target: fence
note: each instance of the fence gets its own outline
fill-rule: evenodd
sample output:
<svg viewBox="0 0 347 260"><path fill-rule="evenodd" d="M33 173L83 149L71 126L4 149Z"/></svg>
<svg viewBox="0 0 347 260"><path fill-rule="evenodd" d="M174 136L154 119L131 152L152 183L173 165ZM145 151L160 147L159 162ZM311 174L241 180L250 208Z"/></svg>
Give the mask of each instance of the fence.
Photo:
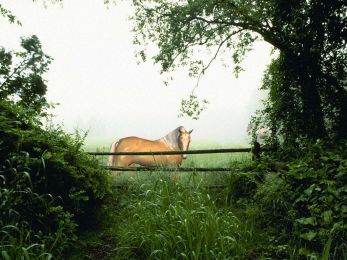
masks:
<svg viewBox="0 0 347 260"><path fill-rule="evenodd" d="M114 155L118 156L123 155L144 155L148 156L163 155L172 155L195 154L202 154L225 153L247 153L252 152L252 159L258 159L260 155L260 147L259 143L255 142L253 147L249 148L238 148L220 149L198 150L176 151L172 151L140 152L116 152L112 153L108 152L91 152L88 154L96 156L109 155ZM187 172L201 172L214 171L223 172L230 171L230 168L202 168L180 167L128 167L103 166L106 169L116 171L158 171L156 170L164 171Z"/></svg>

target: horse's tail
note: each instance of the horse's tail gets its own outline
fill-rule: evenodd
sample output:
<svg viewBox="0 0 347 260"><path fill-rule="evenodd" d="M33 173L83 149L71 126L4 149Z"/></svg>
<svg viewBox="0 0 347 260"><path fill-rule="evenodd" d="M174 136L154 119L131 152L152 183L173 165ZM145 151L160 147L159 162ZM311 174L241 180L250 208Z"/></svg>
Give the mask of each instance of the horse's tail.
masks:
<svg viewBox="0 0 347 260"><path fill-rule="evenodd" d="M108 159L107 166L114 166L115 155L109 155ZM112 153L116 152L116 149L119 143L119 139L118 141L112 143L110 149L110 153Z"/></svg>

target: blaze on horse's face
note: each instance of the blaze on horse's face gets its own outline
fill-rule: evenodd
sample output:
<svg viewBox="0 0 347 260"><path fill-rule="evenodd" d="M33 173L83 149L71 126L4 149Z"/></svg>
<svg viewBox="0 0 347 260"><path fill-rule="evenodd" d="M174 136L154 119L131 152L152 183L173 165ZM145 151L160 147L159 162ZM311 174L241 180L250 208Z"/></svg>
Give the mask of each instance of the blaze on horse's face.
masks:
<svg viewBox="0 0 347 260"><path fill-rule="evenodd" d="M179 129L178 145L179 145L180 150L184 151L188 150L191 139L190 134L191 134L193 130L189 131L186 131L183 127ZM184 154L182 155L183 159L186 159L188 155Z"/></svg>

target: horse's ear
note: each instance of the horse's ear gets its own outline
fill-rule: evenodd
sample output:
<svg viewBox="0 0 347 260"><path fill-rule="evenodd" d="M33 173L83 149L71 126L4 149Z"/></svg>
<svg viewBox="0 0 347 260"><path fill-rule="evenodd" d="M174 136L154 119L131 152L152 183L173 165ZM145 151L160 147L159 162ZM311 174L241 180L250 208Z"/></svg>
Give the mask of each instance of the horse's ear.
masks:
<svg viewBox="0 0 347 260"><path fill-rule="evenodd" d="M189 131L189 133L190 135L193 131L193 129Z"/></svg>
<svg viewBox="0 0 347 260"><path fill-rule="evenodd" d="M179 130L180 133L185 133L185 129L182 127L180 127Z"/></svg>

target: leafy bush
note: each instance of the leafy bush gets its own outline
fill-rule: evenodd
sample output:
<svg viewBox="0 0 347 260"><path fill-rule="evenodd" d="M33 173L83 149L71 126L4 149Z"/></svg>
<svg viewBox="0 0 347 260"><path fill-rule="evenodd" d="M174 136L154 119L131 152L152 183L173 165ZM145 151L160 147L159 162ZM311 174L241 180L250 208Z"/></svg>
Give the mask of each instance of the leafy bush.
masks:
<svg viewBox="0 0 347 260"><path fill-rule="evenodd" d="M301 257L343 259L347 256L347 209L347 160L346 143L331 146L320 141L313 145L303 145L297 153L299 158L291 161L288 165L288 170L280 173L268 173L263 183L259 184L254 198L259 210L260 220L273 238L276 236L276 243L291 245L291 255Z"/></svg>
<svg viewBox="0 0 347 260"><path fill-rule="evenodd" d="M288 186L282 178L276 173L269 173L265 175L264 182L258 185L257 191L254 197L255 201L259 208L260 218L264 225L268 226L273 225L280 225L285 227L288 222L288 212L291 207L291 205L288 199L288 194L290 191Z"/></svg>
<svg viewBox="0 0 347 260"><path fill-rule="evenodd" d="M257 177L259 177L255 174L249 173L244 173L240 172L242 173L232 173L229 177L229 179L227 187L228 195L230 198L232 202L237 202L238 200L242 200L246 198L252 197L256 191L257 183Z"/></svg>
<svg viewBox="0 0 347 260"><path fill-rule="evenodd" d="M40 193L44 193L48 192L53 195L61 197L64 202L64 208L73 214L75 219L80 224L89 225L96 221L96 214L104 196L109 192L107 176L104 170L101 168L96 160L82 151L83 138L78 135L74 137L65 133L60 129L51 129L53 130L43 132L39 135L36 131L29 133L22 145L23 149L38 157L31 160L31 167L39 172L41 165L41 157L45 163L45 175L34 176L34 180L35 186Z"/></svg>
<svg viewBox="0 0 347 260"><path fill-rule="evenodd" d="M0 247L5 257L16 258L26 254L33 258L45 258L51 255L60 256L76 237L76 228L97 223L98 219L98 211L104 199L110 192L108 178L103 170L95 159L83 152L82 147L84 137L77 133L75 137L65 133L58 127L45 129L41 126L40 119L27 114L23 108L9 101L0 101L0 108L0 183L1 211L0 227L2 234Z"/></svg>
<svg viewBox="0 0 347 260"><path fill-rule="evenodd" d="M306 156L290 164L290 169L287 175L284 176L285 181L291 185L292 192L291 197L294 212L293 219L293 230L295 237L295 243L298 247L300 255L340 259L346 258L347 254L347 182L347 161L346 142L334 148L330 148L319 142L306 149Z"/></svg>
<svg viewBox="0 0 347 260"><path fill-rule="evenodd" d="M1 181L0 186L0 197L1 201L0 208L1 215L0 224L0 250L4 259L17 259L23 257L27 259L32 258L48 258L53 255L61 255L62 251L69 246L70 243L76 239L75 230L77 225L73 222L71 213L63 210L60 199L56 198L49 194L39 194L34 191L33 183L31 177L32 173L28 167L29 154L25 153L13 157L2 165L0 172ZM12 164L15 159L18 167L14 168Z"/></svg>

